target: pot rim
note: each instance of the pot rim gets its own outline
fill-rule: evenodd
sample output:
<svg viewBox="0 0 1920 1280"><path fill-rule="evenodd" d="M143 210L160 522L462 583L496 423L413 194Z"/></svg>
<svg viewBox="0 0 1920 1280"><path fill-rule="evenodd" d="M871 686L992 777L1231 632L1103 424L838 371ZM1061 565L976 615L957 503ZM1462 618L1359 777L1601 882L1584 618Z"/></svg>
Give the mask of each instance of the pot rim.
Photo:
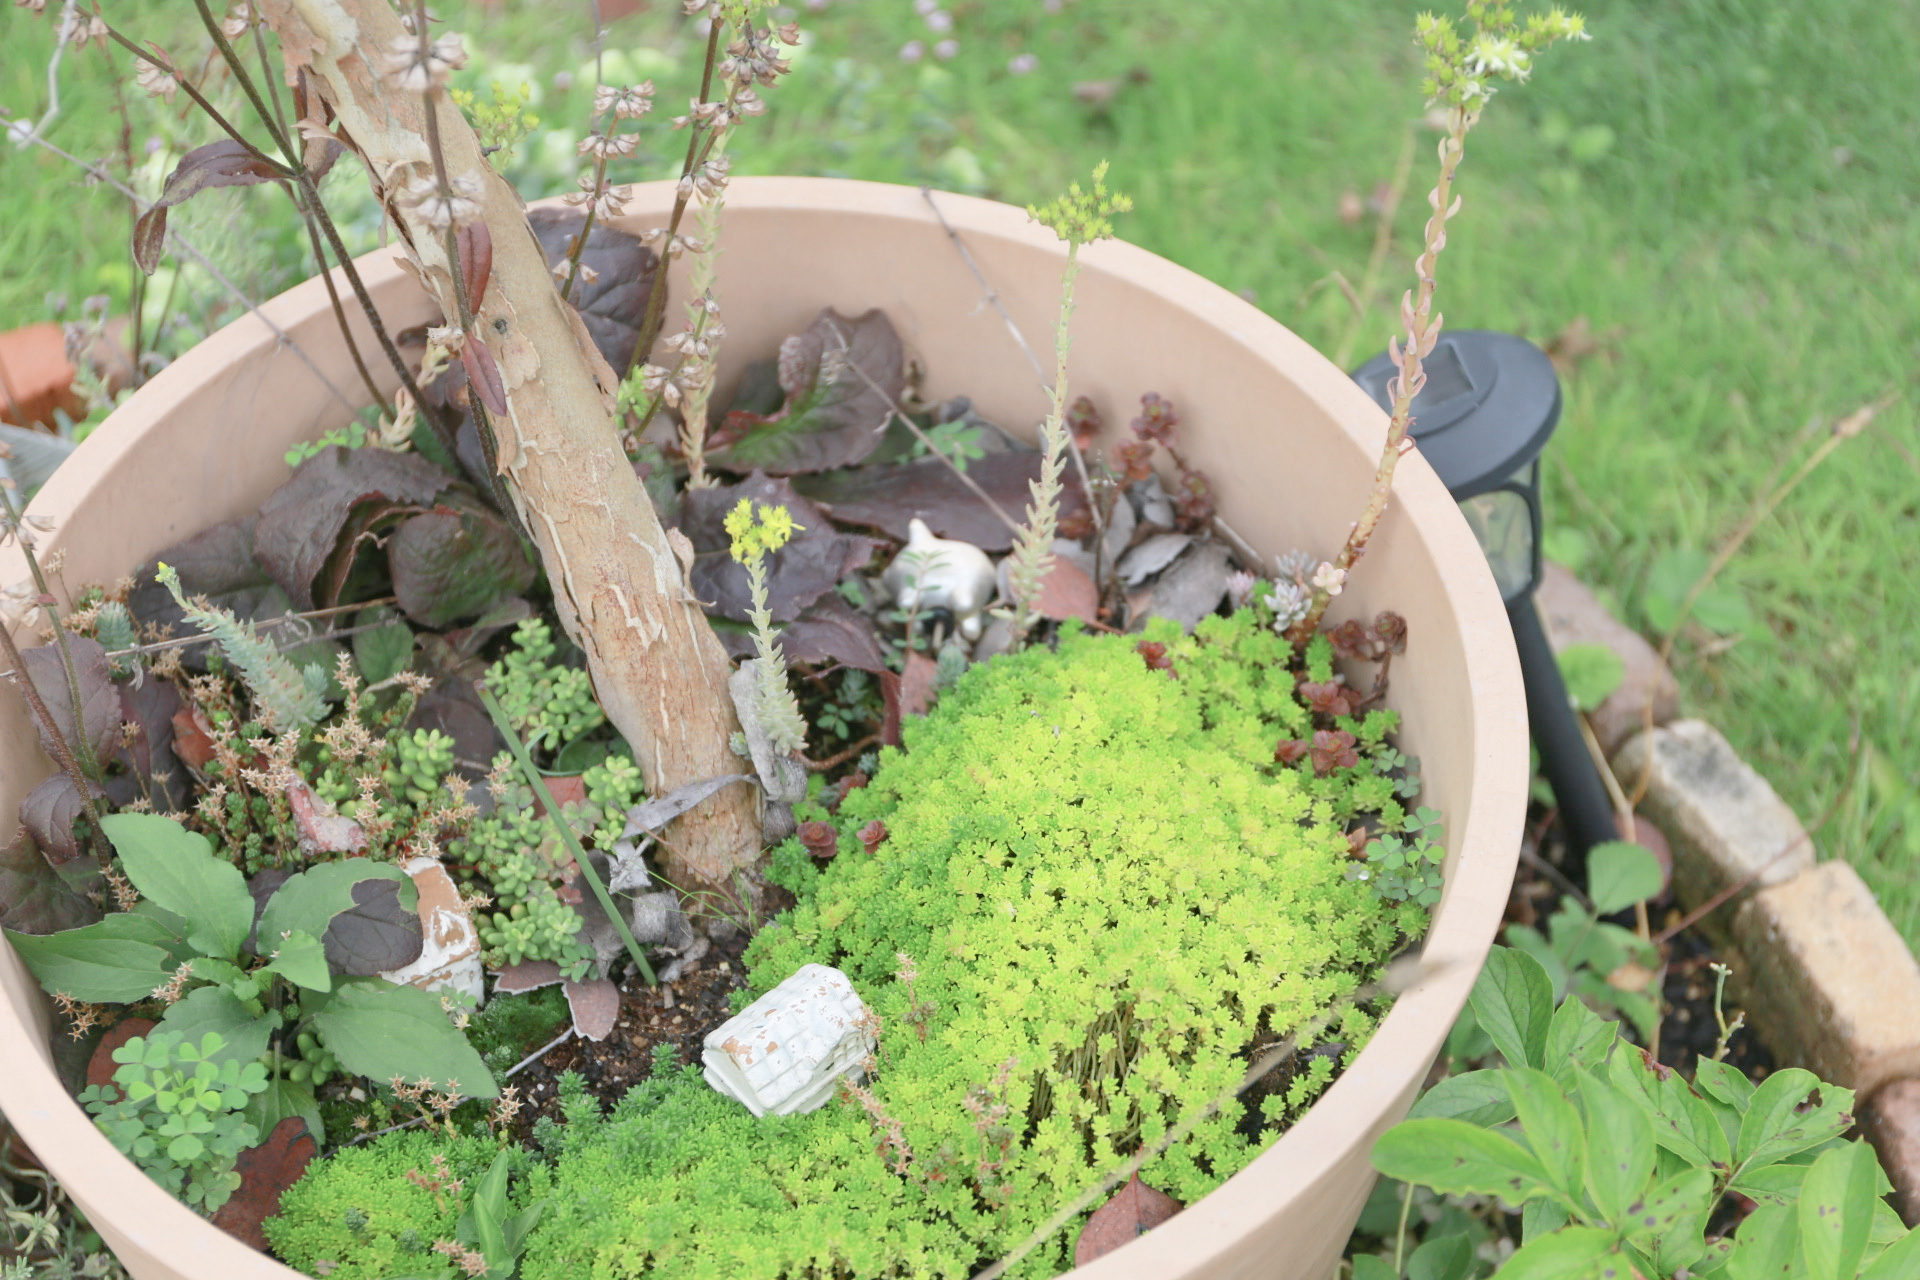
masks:
<svg viewBox="0 0 1920 1280"><path fill-rule="evenodd" d="M1243 1169L1168 1223L1073 1273L1088 1280L1192 1273L1209 1265L1250 1229L1327 1174L1360 1133L1369 1142L1411 1097L1461 1009L1497 931L1505 892L1455 895L1458 884L1509 884L1518 858L1528 782L1526 714L1519 667L1503 604L1477 541L1432 468L1415 451L1401 460L1394 484L1395 505L1427 541L1462 637L1469 701L1474 710L1472 779L1464 812L1446 814L1461 843L1423 947L1424 977L1399 996L1363 1051L1301 1118ZM294 1280L300 1273L255 1251L201 1218L154 1183L100 1134L39 1052L14 1053L0 1084L8 1120L63 1184L85 1183L88 1201L115 1206L114 1227L135 1246L184 1274L231 1274L251 1280ZM89 435L34 499L29 511L55 521L45 549L58 550L67 520L84 509L126 445L196 393L212 372L265 357L281 345L272 323L285 330L329 307L324 282L316 275L226 325L156 375ZM1116 274L1209 322L1226 341L1279 368L1369 456L1377 455L1386 431L1386 415L1347 375L1290 330L1241 298L1185 268L1121 240L1083 248L1082 269ZM738 177L729 186L727 208L873 215L939 225L924 188L830 178ZM1060 242L1019 208L975 197L938 192L938 210L955 233L1024 244L1065 256ZM0 1044L48 1034L43 1010L25 1010L0 1000ZM390 248L357 260L370 291L377 294L403 272ZM19 549L0 550L0 583L27 576ZM634 185L637 204L674 187L664 181ZM0 948L0 965L19 966L10 946ZM639 230L638 218L614 222Z"/></svg>

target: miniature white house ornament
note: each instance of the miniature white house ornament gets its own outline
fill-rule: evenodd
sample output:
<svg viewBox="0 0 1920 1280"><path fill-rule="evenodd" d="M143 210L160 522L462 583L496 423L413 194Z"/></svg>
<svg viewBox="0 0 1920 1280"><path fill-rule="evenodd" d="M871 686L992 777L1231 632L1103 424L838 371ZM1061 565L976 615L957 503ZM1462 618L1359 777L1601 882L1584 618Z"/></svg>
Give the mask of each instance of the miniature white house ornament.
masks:
<svg viewBox="0 0 1920 1280"><path fill-rule="evenodd" d="M858 1082L864 1074L863 1064L877 1046L877 1021L853 989L845 973L827 966L810 963L706 1036L703 1045L704 1078L713 1088L745 1104L756 1116L802 1113L818 1109L833 1096L840 1076Z"/></svg>
<svg viewBox="0 0 1920 1280"><path fill-rule="evenodd" d="M901 609L911 611L944 608L953 613L958 632L969 641L978 639L982 631L982 613L993 600L997 584L994 565L985 552L970 543L935 537L923 521L915 517L909 523L909 540L882 575L882 583Z"/></svg>

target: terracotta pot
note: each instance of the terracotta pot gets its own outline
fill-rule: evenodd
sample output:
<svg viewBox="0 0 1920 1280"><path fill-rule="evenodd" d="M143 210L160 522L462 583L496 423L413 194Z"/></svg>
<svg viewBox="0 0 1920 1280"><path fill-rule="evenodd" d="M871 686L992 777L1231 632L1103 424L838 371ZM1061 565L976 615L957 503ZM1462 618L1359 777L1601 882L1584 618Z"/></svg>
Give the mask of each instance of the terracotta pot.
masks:
<svg viewBox="0 0 1920 1280"><path fill-rule="evenodd" d="M1410 621L1409 651L1393 664L1391 702L1405 713L1404 747L1423 758L1427 802L1446 816L1447 885L1425 945L1437 972L1400 998L1364 1052L1313 1108L1249 1167L1165 1225L1079 1272L1089 1280L1327 1276L1371 1186L1370 1143L1409 1107L1494 938L1515 866L1527 793L1527 733L1519 671L1504 611L1481 553L1443 486L1416 453L1401 463L1393 507L1335 614L1367 616L1390 606ZM1123 425L1144 391L1160 391L1178 405L1191 458L1215 480L1222 516L1238 536L1269 555L1298 546L1329 555L1360 508L1384 430L1383 414L1340 370L1254 307L1184 269L1129 245L1104 242L1083 253L1071 379ZM38 497L33 510L54 520L67 584L112 580L197 529L251 511L286 477L285 448L346 421L361 399L319 281L307 282L267 304L264 312L298 344L289 349L255 316L231 324L156 377L91 436ZM738 179L730 189L721 276L731 364L767 354L827 304L849 313L883 307L926 368L929 397L967 393L988 418L1028 431L1045 411L1039 377L917 189L822 179ZM216 1231L122 1159L60 1086L49 1061L47 1001L11 949L0 948L0 1044L7 1046L0 1105L139 1280L291 1280L295 1273ZM1035 350L1048 350L1063 248L1017 208L943 194L938 202ZM16 690L0 695L0 813L49 772ZM438 318L415 284L383 253L362 263L391 331ZM661 225L672 188L639 186L628 229ZM0 557L0 584L27 576L16 549Z"/></svg>

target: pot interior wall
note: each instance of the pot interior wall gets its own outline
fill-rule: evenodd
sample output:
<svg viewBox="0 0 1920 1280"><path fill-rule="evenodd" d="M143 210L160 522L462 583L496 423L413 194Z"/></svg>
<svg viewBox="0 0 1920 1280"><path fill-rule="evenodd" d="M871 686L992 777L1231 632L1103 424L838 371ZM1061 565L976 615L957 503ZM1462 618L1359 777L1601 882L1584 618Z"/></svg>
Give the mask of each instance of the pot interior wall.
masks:
<svg viewBox="0 0 1920 1280"><path fill-rule="evenodd" d="M1322 1276L1329 1270L1370 1182L1366 1139L1401 1115L1491 940L1510 879L1524 799L1525 728L1510 637L1479 551L1430 469L1414 455L1401 464L1394 507L1333 616L1364 616L1391 607L1409 619L1409 652L1394 661L1391 702L1407 716L1402 745L1422 758L1426 797L1448 820L1448 887L1426 950L1453 966L1402 998L1367 1052L1300 1124L1251 1167L1173 1222L1086 1270L1088 1276ZM1167 395L1182 414L1182 444L1215 484L1222 517L1238 536L1269 556L1296 546L1327 557L1361 505L1384 420L1343 374L1246 303L1143 251L1106 243L1083 254L1070 381L1095 399L1117 444L1145 391ZM34 504L59 522L53 537L69 587L112 581L198 529L250 513L286 477L285 449L348 421L365 398L316 280L262 308L291 346L255 316L240 320L169 368L89 439ZM924 369L927 399L966 393L989 419L1030 435L1046 404L1039 377L917 190L824 180L740 179L730 195L719 285L728 331L722 382L830 305L849 315L884 308ZM0 1098L141 1280L195 1275L288 1280L294 1273L209 1229L112 1153L76 1106L63 1108L47 1064L45 1000L10 948L0 947L1 1025L38 1024ZM1035 353L1050 353L1062 253L1014 210L956 196L937 196ZM0 689L0 813L7 816L52 766L40 752L17 690ZM438 318L415 284L388 260L362 264L391 332ZM663 224L672 188L639 186L628 229ZM0 551L0 586L26 577L18 550ZM396 382L360 324L363 351L384 389ZM677 287L667 316L677 325L684 288Z"/></svg>

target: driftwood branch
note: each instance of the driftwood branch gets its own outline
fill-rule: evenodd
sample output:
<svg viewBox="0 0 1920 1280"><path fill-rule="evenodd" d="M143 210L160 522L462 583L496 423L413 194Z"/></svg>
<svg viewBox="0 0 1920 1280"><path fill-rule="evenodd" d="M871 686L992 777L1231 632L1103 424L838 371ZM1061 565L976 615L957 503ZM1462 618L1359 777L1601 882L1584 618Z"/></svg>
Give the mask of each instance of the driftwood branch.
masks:
<svg viewBox="0 0 1920 1280"><path fill-rule="evenodd" d="M448 173L481 181L483 220L492 241L492 274L467 341L484 343L500 373L509 412L491 415L499 446L498 465L547 570L562 623L585 652L601 704L634 750L647 781L657 793L738 769L728 741L738 727L726 689L730 663L685 580L692 547L663 527L618 441L613 395L616 381L575 313L560 297L516 192L487 165L472 127L441 97L436 122ZM290 76L303 68L364 157L407 245L409 264L448 317L458 316L458 291L444 237L392 198L407 181L432 173L423 97L385 82L386 56L404 30L388 0L263 0L259 10L280 39ZM756 792L732 787L677 822L668 875L697 887L727 884L757 857L762 840Z"/></svg>

